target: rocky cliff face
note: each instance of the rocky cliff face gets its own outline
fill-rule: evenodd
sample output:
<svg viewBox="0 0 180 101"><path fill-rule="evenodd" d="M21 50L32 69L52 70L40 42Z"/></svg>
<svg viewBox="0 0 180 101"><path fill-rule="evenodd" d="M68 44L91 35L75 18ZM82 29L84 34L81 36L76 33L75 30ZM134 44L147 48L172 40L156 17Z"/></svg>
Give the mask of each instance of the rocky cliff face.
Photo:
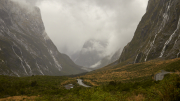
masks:
<svg viewBox="0 0 180 101"><path fill-rule="evenodd" d="M154 59L159 58L171 59L180 57L180 1L178 0L149 0L149 2L146 13L139 24L137 29L131 42L124 48L121 56L119 60L119 62L127 61L130 63L134 63L143 62Z"/></svg>
<svg viewBox="0 0 180 101"><path fill-rule="evenodd" d="M35 7L30 7L30 5L21 5L18 3L14 2L10 0L0 0L0 74L3 75L21 76L40 75L62 75L75 74L84 72L81 68L73 63L67 55L61 54L48 36L45 30L41 17L39 8Z"/></svg>

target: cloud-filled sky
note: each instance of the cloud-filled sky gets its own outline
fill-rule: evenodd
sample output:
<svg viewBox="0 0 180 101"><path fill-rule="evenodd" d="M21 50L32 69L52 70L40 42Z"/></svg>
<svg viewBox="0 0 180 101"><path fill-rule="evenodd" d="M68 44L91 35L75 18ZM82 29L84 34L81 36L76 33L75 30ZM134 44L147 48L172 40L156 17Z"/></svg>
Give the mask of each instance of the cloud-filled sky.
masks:
<svg viewBox="0 0 180 101"><path fill-rule="evenodd" d="M131 41L138 24L146 10L148 0L39 0L36 4L41 10L42 16L46 30L46 31L61 53L65 53L71 56L75 52L80 50L85 42L90 39L105 40L109 43L105 50L108 55L116 51L120 48L123 48L127 43Z"/></svg>

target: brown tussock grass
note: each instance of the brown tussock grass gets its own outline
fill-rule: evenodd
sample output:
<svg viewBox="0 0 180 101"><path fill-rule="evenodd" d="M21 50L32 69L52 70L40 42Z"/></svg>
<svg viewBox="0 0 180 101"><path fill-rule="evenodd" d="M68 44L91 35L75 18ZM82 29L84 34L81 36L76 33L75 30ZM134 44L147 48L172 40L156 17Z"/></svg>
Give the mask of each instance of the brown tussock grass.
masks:
<svg viewBox="0 0 180 101"><path fill-rule="evenodd" d="M67 84L73 83L77 81L74 79L70 79L72 80L67 80L61 83L60 85L63 86Z"/></svg>
<svg viewBox="0 0 180 101"><path fill-rule="evenodd" d="M155 78L153 76L169 64L175 62L179 61L180 59L180 58L175 58L177 59L165 60L154 60L146 62L141 63L133 64L124 65L120 64L113 66L108 66L92 72L85 75L74 78L73 79L81 78L89 83L90 83L94 86L99 85L103 83L108 83L108 82L116 80L117 81L123 81L121 82L128 80L139 78L148 77L152 76L152 80L153 79ZM178 72L177 70L176 74L180 74L179 70ZM65 82L61 84L67 84L68 82ZM68 81L70 82L72 81ZM117 68L114 68L115 67Z"/></svg>
<svg viewBox="0 0 180 101"><path fill-rule="evenodd" d="M174 73L180 76L180 72L178 71L177 71Z"/></svg>
<svg viewBox="0 0 180 101"><path fill-rule="evenodd" d="M26 96L11 96L13 97L4 98L0 99L0 101L35 101L36 98L38 98L38 96L28 96L30 97Z"/></svg>
<svg viewBox="0 0 180 101"><path fill-rule="evenodd" d="M98 85L90 80L85 79L84 81L89 83L94 86L98 86Z"/></svg>

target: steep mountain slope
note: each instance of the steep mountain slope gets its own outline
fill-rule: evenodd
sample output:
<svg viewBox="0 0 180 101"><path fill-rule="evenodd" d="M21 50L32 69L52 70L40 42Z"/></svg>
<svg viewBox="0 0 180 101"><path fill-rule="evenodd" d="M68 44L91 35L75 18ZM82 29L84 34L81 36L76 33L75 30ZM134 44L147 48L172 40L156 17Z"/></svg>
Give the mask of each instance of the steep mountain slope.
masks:
<svg viewBox="0 0 180 101"><path fill-rule="evenodd" d="M108 43L97 40L91 39L84 43L82 50L79 52L77 53L79 54L78 57L73 61L78 65L86 67L89 67L93 65L102 59L103 57L102 55L107 44Z"/></svg>
<svg viewBox="0 0 180 101"><path fill-rule="evenodd" d="M98 69L108 65L109 64L110 64L118 60L120 56L121 52L121 49L120 49L113 54L105 57L99 61L95 64L91 66L91 68L96 69Z"/></svg>
<svg viewBox="0 0 180 101"><path fill-rule="evenodd" d="M59 52L56 47L48 36L45 30L41 17L39 8L35 7L33 7L27 4L21 5L19 3L11 1L12 0L0 0L0 74L3 75L29 76L32 75L62 75L75 74L85 72L85 71L75 64L73 62L68 56Z"/></svg>
<svg viewBox="0 0 180 101"><path fill-rule="evenodd" d="M180 1L178 0L149 0L149 1L146 14L143 17L140 23L139 24L137 29L132 40L123 50L122 54L119 59L119 62L128 61L128 63L135 63L148 61L153 59L160 58L170 59L180 57Z"/></svg>
<svg viewBox="0 0 180 101"><path fill-rule="evenodd" d="M121 48L119 49L115 52L111 58L110 63L114 62L118 60L120 56L122 51L121 52Z"/></svg>

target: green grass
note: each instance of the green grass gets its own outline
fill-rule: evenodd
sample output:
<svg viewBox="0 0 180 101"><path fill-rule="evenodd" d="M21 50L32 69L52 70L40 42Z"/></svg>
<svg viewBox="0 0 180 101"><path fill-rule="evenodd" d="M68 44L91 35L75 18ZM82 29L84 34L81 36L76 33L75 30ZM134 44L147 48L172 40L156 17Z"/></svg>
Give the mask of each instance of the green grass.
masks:
<svg viewBox="0 0 180 101"><path fill-rule="evenodd" d="M166 75L164 80L156 82L152 79L155 73L163 69L170 71L180 71L179 62L180 64L180 59L174 59L172 60L166 60L164 61L156 60L143 63L133 64L135 65L119 66L118 68L114 68L106 69L103 71L94 72L83 76L71 78L72 77L49 76L39 76L23 77L17 78L19 77L0 76L0 98L4 98L12 96L38 96L35 100L40 101L44 100L47 101L57 100L68 101L116 101L120 100L125 101L180 101L180 75L176 74ZM84 83L93 86L90 88L85 88L78 85L76 79L78 78L82 78ZM66 90L63 86L70 83L75 84L74 89ZM97 84L98 86L93 85Z"/></svg>
<svg viewBox="0 0 180 101"><path fill-rule="evenodd" d="M179 71L180 69L180 60L176 61L178 62L175 62L168 64L165 68L166 71L173 71L171 72Z"/></svg>
<svg viewBox="0 0 180 101"><path fill-rule="evenodd" d="M52 94L52 95L61 93L63 89L60 90L60 88L63 88L60 85L63 81L68 79L68 77L60 77L44 76L40 76L24 77L18 78L18 77L0 76L0 96L1 98L11 96L28 95L28 96L39 95L47 95Z"/></svg>
<svg viewBox="0 0 180 101"><path fill-rule="evenodd" d="M66 77L62 77L44 76L20 77L22 78L5 76L0 76L0 97L2 98L12 96L19 96L23 95L32 96L39 96L34 100L41 101L43 100L48 101L56 100L69 101L116 101L120 100L124 101L133 100L135 101L139 99L146 101L176 101L180 100L180 75L174 74L170 75L166 75L164 80L156 82L151 79L150 78L144 81L138 82L129 82L125 83L117 81L113 81L113 80L107 84L105 84L95 87L87 88L81 87L76 84L75 83L75 88L70 90L66 90L63 86L60 86L62 82L70 78ZM138 96L141 95L143 96Z"/></svg>
<svg viewBox="0 0 180 101"><path fill-rule="evenodd" d="M37 99L40 100L54 100L73 101L116 101L120 100L125 101L129 99L130 99L130 101L139 99L147 101L171 101L175 101L180 99L180 79L179 75L177 75L173 74L173 75L166 76L166 77L163 81L159 81L157 82L152 80L148 80L143 82L137 82L131 83L133 82L125 83L114 81L109 82L109 84L102 85L97 87L87 88L77 88L70 90L71 91L64 96L61 96L61 94L59 94L51 96L44 96ZM143 96L139 98L138 95L143 95Z"/></svg>

